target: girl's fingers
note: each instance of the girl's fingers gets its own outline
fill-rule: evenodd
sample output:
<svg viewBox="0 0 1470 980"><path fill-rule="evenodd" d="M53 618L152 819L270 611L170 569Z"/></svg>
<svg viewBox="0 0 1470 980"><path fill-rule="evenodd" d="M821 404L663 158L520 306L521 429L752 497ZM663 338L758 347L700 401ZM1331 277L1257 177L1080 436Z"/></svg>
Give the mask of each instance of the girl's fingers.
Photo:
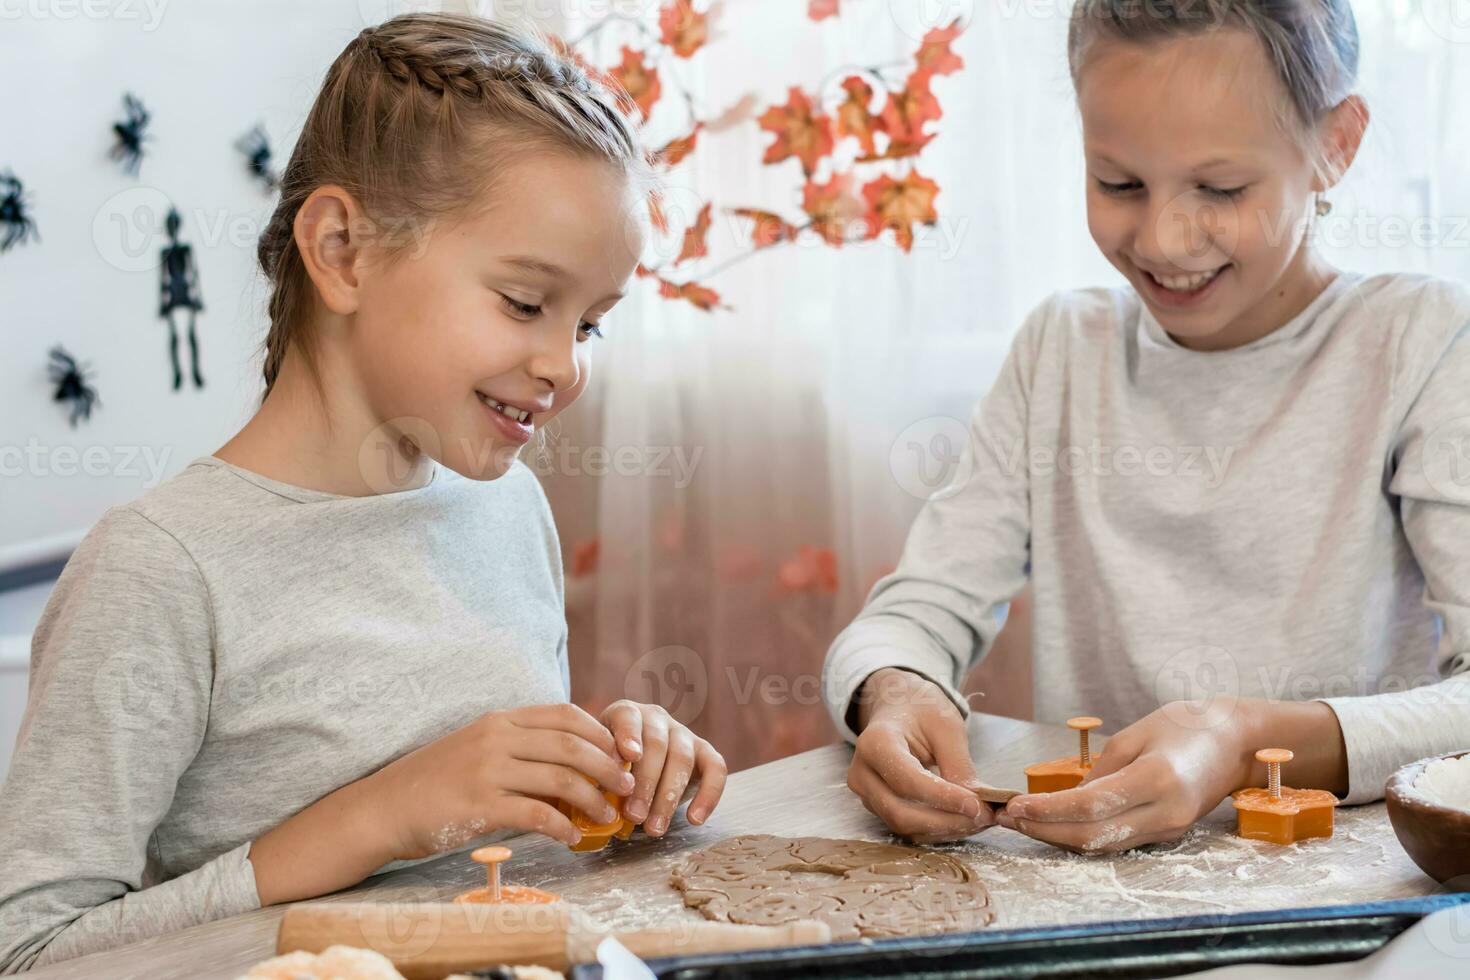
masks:
<svg viewBox="0 0 1470 980"><path fill-rule="evenodd" d="M632 773L635 778L634 790L630 799L625 805L625 811L630 820L640 824L649 816L668 750L669 730L666 716L660 712L651 711L644 713L644 727L642 739L643 754L633 767Z"/></svg>
<svg viewBox="0 0 1470 980"><path fill-rule="evenodd" d="M1014 818L1043 823L1088 823L1111 819L1148 801L1152 794L1147 786L1140 786L1138 776L1132 769L1124 769L1069 790L1038 794L1026 794L1014 798L1006 804L1005 812Z"/></svg>
<svg viewBox="0 0 1470 980"><path fill-rule="evenodd" d="M880 774L892 793L905 800L933 809L946 811L972 821L981 814L981 803L973 793L929 771L909 749L905 740L894 734L890 737L873 740L863 746L862 758L870 769Z"/></svg>
<svg viewBox="0 0 1470 980"><path fill-rule="evenodd" d="M694 824L703 824L714 811L723 793L727 779L727 768L724 758L708 743L701 740L696 752L697 789L687 810L687 819Z"/></svg>
<svg viewBox="0 0 1470 980"><path fill-rule="evenodd" d="M892 791L884 780L863 760L855 760L849 774L849 785L863 802L866 807L896 833L914 839L921 837L931 841L956 840L970 836L990 823L990 819L970 818L925 806L902 799Z"/></svg>
<svg viewBox="0 0 1470 980"><path fill-rule="evenodd" d="M605 754L615 759L619 758L612 734L608 728L577 705L565 703L524 707L510 712L507 716L513 724L520 728L532 730L555 730L573 734L594 745Z"/></svg>
<svg viewBox="0 0 1470 980"><path fill-rule="evenodd" d="M581 833L566 817L546 802L523 796L506 794L498 804L501 825L508 828L543 834L570 846L577 844L581 839Z"/></svg>
<svg viewBox="0 0 1470 980"><path fill-rule="evenodd" d="M1139 807L1107 820L1061 823L1050 823L1014 818L1002 812L1000 823L1029 836L1066 849L1087 853L1109 853L1156 841L1176 839L1187 827L1174 827L1163 805L1154 803Z"/></svg>
<svg viewBox="0 0 1470 980"><path fill-rule="evenodd" d="M602 718L613 735L617 749L621 754L623 759L630 763L637 762L642 754L643 712L638 704L625 700L621 700L609 706L603 713Z"/></svg>
<svg viewBox="0 0 1470 980"><path fill-rule="evenodd" d="M649 816L644 825L645 831L654 836L660 836L669 826L693 771L695 750L693 735L681 725L670 730L669 745L663 769L650 810Z"/></svg>
<svg viewBox="0 0 1470 980"><path fill-rule="evenodd" d="M952 783L972 789L980 784L969 749L967 728L962 721L940 719L926 725L925 735L942 778Z"/></svg>
<svg viewBox="0 0 1470 980"><path fill-rule="evenodd" d="M543 762L515 762L505 776L505 786L512 791L524 795L564 801L597 822L608 823L617 818L616 808L610 805L601 793L576 770L570 767Z"/></svg>
<svg viewBox="0 0 1470 980"><path fill-rule="evenodd" d="M544 763L568 768L592 778L600 786L619 795L626 795L633 790L633 779L622 767L621 763L593 744L568 731L529 728L523 729L507 750L513 759L528 763ZM578 779L591 791L593 787L586 780Z"/></svg>

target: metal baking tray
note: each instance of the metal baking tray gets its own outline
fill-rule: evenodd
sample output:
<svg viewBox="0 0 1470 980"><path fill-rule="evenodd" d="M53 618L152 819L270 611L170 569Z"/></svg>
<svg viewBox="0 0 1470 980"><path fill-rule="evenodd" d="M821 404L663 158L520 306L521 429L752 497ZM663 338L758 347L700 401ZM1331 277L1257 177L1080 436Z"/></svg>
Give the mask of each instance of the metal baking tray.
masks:
<svg viewBox="0 0 1470 980"><path fill-rule="evenodd" d="M1367 957L1432 911L1470 901L1470 894L1446 894L1405 900L1236 914L1109 922L1075 926L1003 930L834 944L825 946L652 960L648 965L660 980L692 980L902 977L906 980L1016 978L1067 978L1073 980L1179 976L1217 967L1250 963L1305 965L1349 961ZM571 980L601 980L602 968L591 964L573 969Z"/></svg>

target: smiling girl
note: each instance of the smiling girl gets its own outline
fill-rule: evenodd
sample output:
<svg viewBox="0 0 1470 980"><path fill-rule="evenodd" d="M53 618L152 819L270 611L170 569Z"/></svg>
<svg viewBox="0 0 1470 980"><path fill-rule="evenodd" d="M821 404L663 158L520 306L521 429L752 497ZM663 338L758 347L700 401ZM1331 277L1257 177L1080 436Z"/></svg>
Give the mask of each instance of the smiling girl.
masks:
<svg viewBox="0 0 1470 980"><path fill-rule="evenodd" d="M602 822L615 816L600 789L624 796L623 813L654 836L665 833L686 790L698 783L687 819L704 822L721 796L726 766L713 748L656 707L618 701L596 719L570 703L560 550L544 494L516 452L583 392L603 319L622 295L641 250L647 156L612 94L539 40L473 17L410 14L362 32L332 64L283 177L281 201L259 244L260 263L272 284L262 406L238 435L135 502L109 509L67 562L34 635L29 701L0 807L0 972L13 972L279 902L316 896L353 884L389 864L426 857L495 831L537 831L572 845L581 835L553 803L563 801Z"/></svg>
<svg viewBox="0 0 1470 980"><path fill-rule="evenodd" d="M1470 288L1416 274L1353 274L1332 268L1312 245L1313 224L1331 209L1328 194L1352 163L1370 117L1354 86L1359 42L1347 0L1078 0L1068 43L1083 132L1091 237L1130 285L1056 293L1030 316L972 422L971 446L954 482L924 506L895 573L881 581L827 655L826 681L835 720L857 743L848 783L891 828L921 839L961 838L996 822L1071 849L1112 850L1176 837L1235 789L1264 782L1257 748L1292 748L1291 785L1329 789L1352 804L1377 799L1395 766L1470 744L1470 336ZM1047 722L1098 714L1118 730L1079 789L1016 798L998 813L976 801L959 684L999 631L995 612L1030 580L1034 590L1035 717ZM1220 474L1186 462L1202 456L1228 461Z"/></svg>

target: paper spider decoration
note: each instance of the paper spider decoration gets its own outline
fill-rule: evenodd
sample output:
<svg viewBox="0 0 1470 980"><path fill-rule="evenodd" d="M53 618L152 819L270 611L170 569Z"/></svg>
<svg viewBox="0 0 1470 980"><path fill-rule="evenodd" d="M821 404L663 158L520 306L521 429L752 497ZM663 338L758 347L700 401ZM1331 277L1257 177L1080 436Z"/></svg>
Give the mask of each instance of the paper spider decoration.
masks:
<svg viewBox="0 0 1470 980"><path fill-rule="evenodd" d="M126 173L134 176L138 174L144 152L143 145L147 138L146 127L151 117L139 99L130 93L123 95L127 115L125 121L114 123L113 128L116 141L110 153L111 158L121 162Z"/></svg>
<svg viewBox="0 0 1470 980"><path fill-rule="evenodd" d="M237 140L235 144L236 149L244 155L250 174L268 190L274 190L279 184L279 176L272 167L272 153L267 136L262 126L257 125Z"/></svg>
<svg viewBox="0 0 1470 980"><path fill-rule="evenodd" d="M53 401L70 404L70 425L76 429L79 420L89 420L93 409L101 404L97 393L91 382L91 374L84 365L79 364L62 346L56 345L49 352L48 374L55 387Z"/></svg>
<svg viewBox="0 0 1470 980"><path fill-rule="evenodd" d="M12 246L23 243L32 237L40 240L35 224L28 214L28 207L22 182L10 172L0 173L0 230L0 253L8 251Z"/></svg>

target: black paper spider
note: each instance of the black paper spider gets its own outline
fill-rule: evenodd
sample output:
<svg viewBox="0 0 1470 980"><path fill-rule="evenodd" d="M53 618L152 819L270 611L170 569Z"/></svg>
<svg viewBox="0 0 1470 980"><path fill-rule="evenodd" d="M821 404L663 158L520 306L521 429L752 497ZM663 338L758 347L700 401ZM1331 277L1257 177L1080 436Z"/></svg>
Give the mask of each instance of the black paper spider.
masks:
<svg viewBox="0 0 1470 980"><path fill-rule="evenodd" d="M91 375L85 366L80 364L60 346L56 345L50 351L49 377L56 386L53 401L70 403L70 424L75 429L80 419L89 420L94 407L100 406L100 398L90 382Z"/></svg>
<svg viewBox="0 0 1470 980"><path fill-rule="evenodd" d="M272 153L267 136L262 126L257 125L236 141L235 146L246 158L247 166L252 176L262 183L267 190L274 190L279 184L279 176L272 167Z"/></svg>
<svg viewBox="0 0 1470 980"><path fill-rule="evenodd" d="M143 145L148 137L145 130L151 116L139 99L129 92L123 96L127 116L126 120L113 124L116 142L111 151L111 158L122 162L124 171L133 176L137 176L144 152Z"/></svg>
<svg viewBox="0 0 1470 980"><path fill-rule="evenodd" d="M7 251L14 245L23 243L31 237L39 238L34 222L28 215L24 189L21 181L10 172L0 173L0 224L4 230L0 242L0 253Z"/></svg>

